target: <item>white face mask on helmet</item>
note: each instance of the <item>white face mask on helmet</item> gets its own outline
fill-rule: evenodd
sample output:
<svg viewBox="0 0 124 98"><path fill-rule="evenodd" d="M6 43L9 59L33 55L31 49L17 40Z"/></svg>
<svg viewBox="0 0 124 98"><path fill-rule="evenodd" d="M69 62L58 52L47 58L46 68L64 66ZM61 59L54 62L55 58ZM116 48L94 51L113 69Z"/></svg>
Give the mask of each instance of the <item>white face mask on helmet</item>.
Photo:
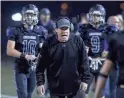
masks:
<svg viewBox="0 0 124 98"><path fill-rule="evenodd" d="M105 20L104 14L103 16L102 13L99 11L94 11L91 13L89 13L89 20L91 24L101 24L99 25L104 24Z"/></svg>
<svg viewBox="0 0 124 98"><path fill-rule="evenodd" d="M101 25L105 23L105 17L106 13L104 7L101 5L98 4L90 8L88 15L88 19L90 24L97 25Z"/></svg>
<svg viewBox="0 0 124 98"><path fill-rule="evenodd" d="M38 12L39 14L38 9L35 5L29 5L25 7L23 7L22 12L22 23L25 24L30 25L28 26L36 25L38 22Z"/></svg>

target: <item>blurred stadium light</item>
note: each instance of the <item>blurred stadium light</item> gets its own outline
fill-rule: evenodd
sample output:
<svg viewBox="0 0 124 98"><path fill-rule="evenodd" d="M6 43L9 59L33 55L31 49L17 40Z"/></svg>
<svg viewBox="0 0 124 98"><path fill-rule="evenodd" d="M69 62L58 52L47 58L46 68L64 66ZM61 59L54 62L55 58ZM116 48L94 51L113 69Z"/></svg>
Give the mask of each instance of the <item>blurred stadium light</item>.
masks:
<svg viewBox="0 0 124 98"><path fill-rule="evenodd" d="M21 21L22 15L20 13L16 13L12 15L12 20L15 21Z"/></svg>

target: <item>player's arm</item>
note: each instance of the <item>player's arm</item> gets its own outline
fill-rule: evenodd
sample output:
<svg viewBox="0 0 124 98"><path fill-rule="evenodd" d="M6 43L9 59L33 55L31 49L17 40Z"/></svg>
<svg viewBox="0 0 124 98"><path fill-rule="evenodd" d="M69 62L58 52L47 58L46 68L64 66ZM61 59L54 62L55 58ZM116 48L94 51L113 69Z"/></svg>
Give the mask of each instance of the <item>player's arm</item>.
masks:
<svg viewBox="0 0 124 98"><path fill-rule="evenodd" d="M7 51L6 51L8 56L12 56L15 57L20 58L21 54L22 53L15 49L16 40L15 42L16 38L16 29L14 28L8 28L6 32L7 34L8 39L7 46Z"/></svg>
<svg viewBox="0 0 124 98"><path fill-rule="evenodd" d="M16 28L8 28L6 33L7 33L8 40L7 45L7 51L6 51L8 56L10 56L18 58L22 58L28 60L34 60L36 57L34 55L30 55L26 54L26 55L15 49L16 39L17 34L15 33L17 33Z"/></svg>
<svg viewBox="0 0 124 98"><path fill-rule="evenodd" d="M7 45L7 54L8 56L12 56L15 57L20 58L21 54L21 52L19 52L19 51L15 49L15 44L16 42L12 40L8 40Z"/></svg>
<svg viewBox="0 0 124 98"><path fill-rule="evenodd" d="M113 66L116 61L116 56L117 58L116 51L117 51L116 42L115 40L111 40L109 43L109 48L108 49L109 53L108 54L107 59L104 63L103 67L101 69L98 79L96 87L96 89L95 93L94 98L100 98L101 93L103 88L104 88L106 80Z"/></svg>

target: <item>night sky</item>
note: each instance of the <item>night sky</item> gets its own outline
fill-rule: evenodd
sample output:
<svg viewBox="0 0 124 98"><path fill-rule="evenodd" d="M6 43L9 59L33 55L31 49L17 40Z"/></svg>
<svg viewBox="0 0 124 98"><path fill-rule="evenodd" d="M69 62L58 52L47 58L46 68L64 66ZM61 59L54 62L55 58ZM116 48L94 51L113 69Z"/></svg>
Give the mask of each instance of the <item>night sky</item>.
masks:
<svg viewBox="0 0 124 98"><path fill-rule="evenodd" d="M12 26L17 24L20 22L14 22L11 18L12 14L16 13L21 11L22 7L28 4L34 4L40 9L46 7L50 9L52 14L53 19L54 18L56 18L60 15L61 7L60 8L61 4L65 1L29 1L31 2L27 1L12 1L14 2L10 1L1 1L1 23L2 21L1 26L1 38L2 42L1 40L2 52L0 53L5 54L7 40L6 33L6 29L8 26ZM69 7L69 16L72 17L77 16L75 15L80 15L82 13L87 13L90 7L95 4L101 4L105 7L107 14L106 18L107 17L113 15L115 15L121 13L120 4L121 3L123 2L111 1L100 1L102 2L98 1L93 2L91 1L69 1L65 3L68 3Z"/></svg>

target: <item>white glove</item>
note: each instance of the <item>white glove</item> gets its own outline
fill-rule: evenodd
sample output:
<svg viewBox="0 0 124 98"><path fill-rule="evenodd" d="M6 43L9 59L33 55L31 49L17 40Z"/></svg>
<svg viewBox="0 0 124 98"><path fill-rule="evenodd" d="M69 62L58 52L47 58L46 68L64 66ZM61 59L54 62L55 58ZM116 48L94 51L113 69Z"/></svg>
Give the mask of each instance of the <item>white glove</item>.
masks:
<svg viewBox="0 0 124 98"><path fill-rule="evenodd" d="M37 91L38 95L44 96L45 94L45 89L44 85L39 86L37 87Z"/></svg>
<svg viewBox="0 0 124 98"><path fill-rule="evenodd" d="M80 86L80 90L85 92L87 90L88 84L83 82L81 82Z"/></svg>
<svg viewBox="0 0 124 98"><path fill-rule="evenodd" d="M28 61L32 61L36 59L35 55L27 55L29 54L25 55L25 59Z"/></svg>

